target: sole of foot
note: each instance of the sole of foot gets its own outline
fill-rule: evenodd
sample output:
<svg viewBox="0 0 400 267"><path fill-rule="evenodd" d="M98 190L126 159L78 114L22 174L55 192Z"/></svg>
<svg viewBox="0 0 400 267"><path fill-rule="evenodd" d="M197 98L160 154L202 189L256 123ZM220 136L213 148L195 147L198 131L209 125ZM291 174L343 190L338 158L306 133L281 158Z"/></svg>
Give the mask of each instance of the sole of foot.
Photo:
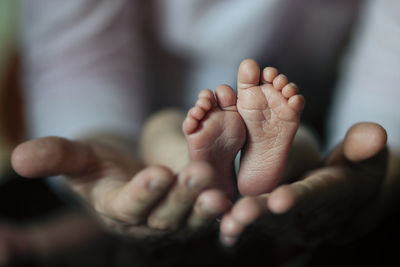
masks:
<svg viewBox="0 0 400 267"><path fill-rule="evenodd" d="M215 91L215 96L212 91L207 89L200 92L198 99L194 107L190 109L183 123L182 128L187 140L190 160L201 161L207 161L216 169L217 175L216 187L224 191L231 199L235 197L237 192L234 169L234 160L237 154L244 144L246 137L246 130L242 119L236 108L237 97L232 88L227 85L219 85Z"/></svg>
<svg viewBox="0 0 400 267"><path fill-rule="evenodd" d="M278 73L278 70L272 67L267 67L261 71L257 63L253 60L247 59L240 64L238 72L238 96L237 105L238 111L242 117L247 129L247 141L242 153L240 168L238 176L238 187L240 192L244 195L256 195L269 192L279 183L285 167L290 148L300 122L300 115L305 103L304 97L298 94L298 88L294 83L290 83L285 75Z"/></svg>

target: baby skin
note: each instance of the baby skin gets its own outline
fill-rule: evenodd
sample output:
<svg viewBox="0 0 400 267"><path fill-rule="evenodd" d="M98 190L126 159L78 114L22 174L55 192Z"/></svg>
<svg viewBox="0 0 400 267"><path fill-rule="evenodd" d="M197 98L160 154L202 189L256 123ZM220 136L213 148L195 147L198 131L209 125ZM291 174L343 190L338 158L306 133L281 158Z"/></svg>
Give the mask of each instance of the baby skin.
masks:
<svg viewBox="0 0 400 267"><path fill-rule="evenodd" d="M216 171L217 180L215 186L219 189L226 193L229 198L233 200L237 196L236 182L234 168L234 160L237 154L244 144L246 139L246 130L245 125L240 115L237 110L237 97L233 89L227 85L220 85L215 90L215 97L212 91L207 89L200 92L196 103L194 107L190 109L182 126L188 145L189 156L190 160L197 161L206 161L213 165Z"/></svg>
<svg viewBox="0 0 400 267"><path fill-rule="evenodd" d="M237 103L237 108L247 128L247 140L242 152L241 161L238 177L238 188L242 195L257 195L270 192L277 186L281 179L284 171L292 143L300 123L300 115L305 103L304 97L298 94L298 87L293 83L289 83L288 79L284 74L279 74L277 69L271 67L267 67L261 72L257 63L254 60L249 59L242 61L239 67L237 81L238 98Z"/></svg>
<svg viewBox="0 0 400 267"><path fill-rule="evenodd" d="M297 94L298 90L296 85L288 82L288 79L274 68L268 67L261 72L257 63L253 60L244 60L241 64L238 71L238 93L237 97L231 86L223 85L216 88L215 98L211 90L205 90L200 93L195 107L190 110L183 124L183 130L188 143L190 159L207 161L214 165L220 180L216 186L231 196L235 194L235 175L233 170L234 160L239 150L242 149L241 163L238 175L238 189L242 195L257 195L269 192L278 184L282 176L291 145L299 125L300 114L304 106L304 98Z"/></svg>

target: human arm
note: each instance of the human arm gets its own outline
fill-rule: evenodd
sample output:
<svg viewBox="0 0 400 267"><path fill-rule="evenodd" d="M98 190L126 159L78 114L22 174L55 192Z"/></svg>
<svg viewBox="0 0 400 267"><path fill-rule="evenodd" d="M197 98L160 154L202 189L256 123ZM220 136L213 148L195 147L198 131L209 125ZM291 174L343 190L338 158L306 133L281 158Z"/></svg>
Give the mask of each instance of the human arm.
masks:
<svg viewBox="0 0 400 267"><path fill-rule="evenodd" d="M137 238L164 235L187 225L195 227L219 215L221 206L216 207L216 213L208 216L198 206L209 203L207 196L220 199L221 193L213 191L202 192L213 177L212 170L204 166L205 172L195 164L187 167L186 171L177 175L168 168L159 166L147 166L137 155L137 146L141 124L148 109L147 90L144 84L145 71L141 60L142 52L138 29L139 4L135 1L42 1L27 1L23 3L23 41L28 129L30 137L40 137L22 144L15 149L12 158L14 169L23 176L38 177L63 175L68 178L66 187L71 186L87 205L105 224L123 234L131 234ZM201 174L200 185L192 190L186 190L186 182L193 174ZM156 184L154 193L147 187L152 181ZM187 215L193 210L194 215L197 220ZM170 210L176 203L179 208ZM52 135L63 137L42 137ZM226 203L222 200L222 210ZM153 210L157 215L151 217Z"/></svg>

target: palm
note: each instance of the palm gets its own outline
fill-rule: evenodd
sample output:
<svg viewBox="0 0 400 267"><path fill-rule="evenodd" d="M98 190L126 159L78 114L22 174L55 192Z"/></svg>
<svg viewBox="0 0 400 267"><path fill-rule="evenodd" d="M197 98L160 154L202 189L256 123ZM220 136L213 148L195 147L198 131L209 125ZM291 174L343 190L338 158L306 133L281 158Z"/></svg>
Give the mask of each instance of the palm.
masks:
<svg viewBox="0 0 400 267"><path fill-rule="evenodd" d="M26 142L17 147L13 153L12 161L14 169L22 176L31 177L42 177L60 175L66 176L72 187L89 205L107 226L119 232L132 235L138 238L159 236L179 229L183 231L190 230L196 230L207 225L223 212L229 208L229 201L221 191L211 189L203 191L214 182L213 171L209 165L204 163L191 163L183 171L176 175L166 167L154 166L145 168L130 154L100 142L88 141L70 141L66 139L53 137L47 137ZM210 214L196 207L201 206L214 211ZM195 178L196 182L193 187L188 187L191 178Z"/></svg>

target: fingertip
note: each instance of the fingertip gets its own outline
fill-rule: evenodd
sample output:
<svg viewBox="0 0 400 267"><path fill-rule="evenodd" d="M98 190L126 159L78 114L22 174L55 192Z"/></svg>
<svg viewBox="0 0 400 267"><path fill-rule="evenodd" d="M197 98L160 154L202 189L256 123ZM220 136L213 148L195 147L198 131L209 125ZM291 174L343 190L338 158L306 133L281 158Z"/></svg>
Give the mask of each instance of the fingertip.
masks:
<svg viewBox="0 0 400 267"><path fill-rule="evenodd" d="M232 204L229 200L224 193L219 190L215 189L211 189L201 193L198 198L198 200L202 205L205 209L211 213L220 215L227 211L231 208Z"/></svg>
<svg viewBox="0 0 400 267"><path fill-rule="evenodd" d="M220 235L219 239L221 244L225 247L230 248L228 247L233 247L237 242L238 238L237 237L227 236L220 234Z"/></svg>
<svg viewBox="0 0 400 267"><path fill-rule="evenodd" d="M227 198L220 190L214 189L210 189L200 194L197 199L191 214L189 217L188 224L190 228L194 229L198 229L208 225L216 220L223 214L228 211L231 205L230 201Z"/></svg>
<svg viewBox="0 0 400 267"><path fill-rule="evenodd" d="M387 134L385 129L380 125L376 123L368 122L362 122L354 125L347 132L344 140L344 144L343 151L347 159L351 161L356 162L368 159L376 155L385 148L387 141Z"/></svg>
<svg viewBox="0 0 400 267"><path fill-rule="evenodd" d="M282 214L288 212L294 205L296 201L296 197L292 191L289 186L281 186L271 193L269 198L268 201L268 207L271 212L277 214Z"/></svg>
<svg viewBox="0 0 400 267"><path fill-rule="evenodd" d="M239 223L243 225L247 225L247 224L251 223L259 217L265 212L267 207L266 204L266 198L264 197L244 197L234 206L231 213L233 218Z"/></svg>
<svg viewBox="0 0 400 267"><path fill-rule="evenodd" d="M163 166L154 166L148 168L144 171L142 175L147 181L147 185L149 190L155 193L161 193L165 192L168 188L170 188L175 181L175 177L171 170ZM137 179L137 177L134 178Z"/></svg>
<svg viewBox="0 0 400 267"><path fill-rule="evenodd" d="M30 178L44 176L58 175L63 171L61 167L70 153L70 143L67 139L56 137L46 137L27 141L17 146L14 150L11 156L11 163L13 168L19 175Z"/></svg>
<svg viewBox="0 0 400 267"><path fill-rule="evenodd" d="M241 224L237 222L233 216L230 215L232 214L227 214L229 215L225 215L222 220L220 226L221 234L224 236L231 236L229 237L239 236L242 231L243 231L245 227Z"/></svg>

